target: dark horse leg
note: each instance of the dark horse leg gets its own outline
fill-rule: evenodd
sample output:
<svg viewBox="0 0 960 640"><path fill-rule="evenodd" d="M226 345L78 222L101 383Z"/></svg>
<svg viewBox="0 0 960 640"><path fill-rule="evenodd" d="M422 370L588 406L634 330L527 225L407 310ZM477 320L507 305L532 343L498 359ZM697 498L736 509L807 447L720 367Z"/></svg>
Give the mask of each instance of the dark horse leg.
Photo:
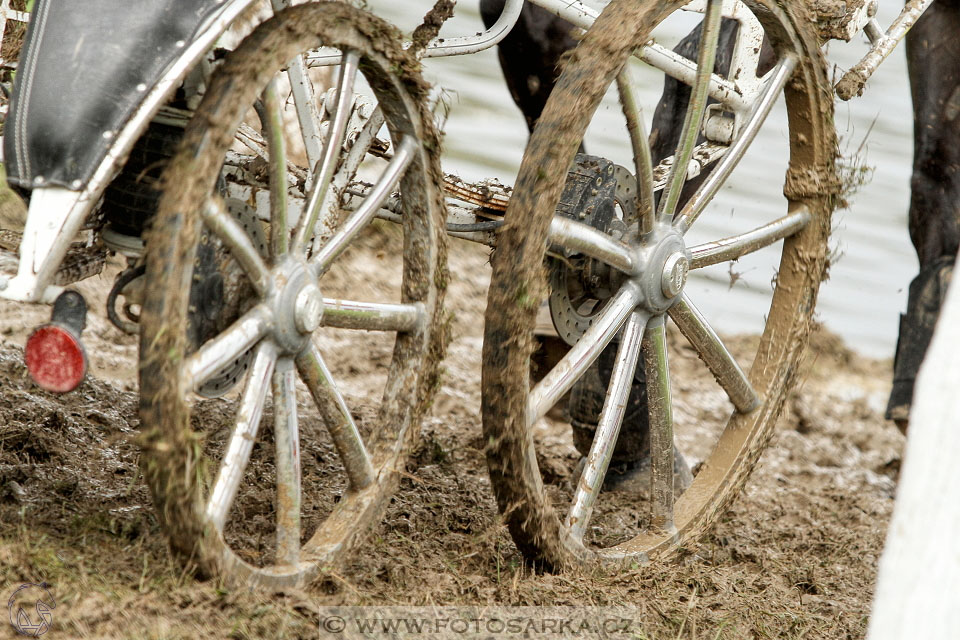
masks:
<svg viewBox="0 0 960 640"><path fill-rule="evenodd" d="M960 37L960 0L936 0L920 19L907 37L907 57L914 113L914 158L909 217L909 233L918 256L920 271L909 287L907 313L902 315L894 369L894 382L886 414L905 432L917 372L927 349L951 275L960 242Z"/></svg>
<svg viewBox="0 0 960 640"><path fill-rule="evenodd" d="M516 26L498 45L498 56L506 82L514 101L522 112L531 133L559 76L562 55L576 46L577 42L572 36L573 25L536 5L525 3ZM653 161L658 162L672 154L677 144L690 93L689 87L668 76L665 80L663 93L655 111L650 139ZM719 73L725 73L729 69L736 32L736 21L724 19L719 40L717 61L715 67ZM493 25L502 12L505 0L480 0L481 16L487 28ZM700 39L699 25L679 43L675 51L695 61ZM759 72L763 73L772 66L772 55L762 55ZM773 54L766 46L763 54Z"/></svg>
<svg viewBox="0 0 960 640"><path fill-rule="evenodd" d="M559 76L559 65L562 55L577 45L572 35L573 25L535 5L524 3L516 27L498 44L498 55L508 88L514 101L521 110L531 133ZM493 25L503 10L505 0L481 0L480 5L481 16L487 28Z"/></svg>

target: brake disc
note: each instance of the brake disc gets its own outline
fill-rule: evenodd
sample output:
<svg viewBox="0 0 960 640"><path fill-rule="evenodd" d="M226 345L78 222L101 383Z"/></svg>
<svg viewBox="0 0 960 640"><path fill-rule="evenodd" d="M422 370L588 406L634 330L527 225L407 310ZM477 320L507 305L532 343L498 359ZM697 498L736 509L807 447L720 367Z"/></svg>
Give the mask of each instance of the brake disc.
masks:
<svg viewBox="0 0 960 640"><path fill-rule="evenodd" d="M568 175L568 181L557 213L590 225L619 240L637 222L636 201L638 189L636 179L626 168L600 158L578 155L574 169ZM548 260L550 292L548 303L553 324L558 334L568 345L573 346L591 324L616 289L610 286L611 271L608 266L580 254L552 256Z"/></svg>
<svg viewBox="0 0 960 640"><path fill-rule="evenodd" d="M224 330L245 312L254 298L252 289L242 269L213 234L204 227L198 249L198 261L210 260L213 266L203 278L203 282L195 284L191 291L191 312L188 322L192 327L196 325L197 345ZM219 371L198 390L199 395L209 398L220 397L232 389L248 370L252 357L252 350L248 350ZM241 200L232 198L226 200L227 209L245 230L260 254L265 259L269 258L267 237L254 209Z"/></svg>

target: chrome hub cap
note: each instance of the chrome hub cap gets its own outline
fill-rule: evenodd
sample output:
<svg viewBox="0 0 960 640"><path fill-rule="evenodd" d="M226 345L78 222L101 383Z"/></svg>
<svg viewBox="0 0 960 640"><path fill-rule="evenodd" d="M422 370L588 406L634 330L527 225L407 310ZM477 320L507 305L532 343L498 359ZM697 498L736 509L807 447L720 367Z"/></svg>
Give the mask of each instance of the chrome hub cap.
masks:
<svg viewBox="0 0 960 640"><path fill-rule="evenodd" d="M663 295L669 298L674 298L680 294L685 284L689 269L689 261L686 255L681 252L677 252L670 255L664 265L661 277L661 288Z"/></svg>
<svg viewBox="0 0 960 640"><path fill-rule="evenodd" d="M273 312L273 335L277 343L283 351L293 354L300 353L307 345L311 334L319 327L324 311L323 298L316 279L306 264L290 258L275 268L272 275L274 293L266 299Z"/></svg>
<svg viewBox="0 0 960 640"><path fill-rule="evenodd" d="M294 315L296 328L302 333L309 334L318 329L323 313L323 303L322 296L318 287L311 283L307 283L296 296Z"/></svg>

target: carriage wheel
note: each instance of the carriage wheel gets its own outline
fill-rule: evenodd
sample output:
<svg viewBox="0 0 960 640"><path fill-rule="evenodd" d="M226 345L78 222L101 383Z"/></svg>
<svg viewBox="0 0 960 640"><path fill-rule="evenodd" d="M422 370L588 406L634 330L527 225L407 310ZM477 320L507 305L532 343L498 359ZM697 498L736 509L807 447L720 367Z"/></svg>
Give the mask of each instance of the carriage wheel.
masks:
<svg viewBox="0 0 960 640"><path fill-rule="evenodd" d="M399 33L378 19L343 4L326 2L290 7L259 27L225 60L186 131L184 142L166 174L164 196L149 236L141 348L141 413L144 429L143 470L171 545L205 573L224 575L234 583L269 588L303 584L348 557L363 540L395 488L433 387L443 339L439 323L445 268L442 198L439 191L438 137L425 104L425 89L415 60L401 49ZM291 104L276 80L303 63L303 53L321 46L339 49L343 59L326 107L330 114L314 179L305 184L306 171L288 157L283 113ZM402 267L393 289L377 300L359 298L371 283L381 291L386 284L357 272L364 264L349 257L384 206L401 222L382 233ZM384 383L379 389L352 388L348 367L340 378L331 364L346 349L355 349L354 362L379 355ZM360 131L345 135L361 74L379 104ZM368 149L379 145L381 161L363 175L369 184L351 181ZM251 214L257 185L269 187L269 219ZM233 183L252 188L247 202L228 199L224 194ZM315 121L301 122L304 138L324 129ZM376 137L385 121L390 147L383 150Z"/></svg>
<svg viewBox="0 0 960 640"><path fill-rule="evenodd" d="M818 44L801 3L755 0L733 4L712 0L705 2L701 45L685 82L691 86L690 104L662 193L657 197L650 150L635 85L625 61L682 2L612 0L570 58L529 143L494 256L483 349L483 423L490 474L499 505L517 545L529 559L555 568L583 562L641 563L667 554L703 534L737 495L769 439L809 330L819 284L824 275L826 244L838 184L833 169L835 134L832 124L832 101ZM615 234L554 213L577 150L608 86L618 90L632 149L638 194L636 218ZM789 125L789 164L784 192L788 206L759 228L691 247L687 233L721 188L781 94L786 100ZM685 290L688 271L735 259L768 246L782 246L779 270L759 347L746 374ZM733 411L687 491L674 501L674 440L666 323L669 315L729 399ZM565 489L546 483L538 465L539 446L535 424L582 377L619 332L620 339L595 437L578 481ZM535 316L546 293L544 260L548 246L553 264L590 265L590 274L604 274L602 305L582 328L570 331L572 346L566 356L531 388L528 376ZM645 366L651 466L649 507L602 490L638 364ZM740 17L739 37L752 53L735 80L713 73L721 15ZM743 117L723 144L710 146L711 136L723 140L723 132L703 126L705 113L737 112ZM722 155L700 187L687 184L695 151ZM758 70L762 37L766 37L776 54L770 71ZM748 104L735 87L750 80L751 71L758 90ZM723 106L705 109L708 94ZM588 151L604 153L587 141Z"/></svg>

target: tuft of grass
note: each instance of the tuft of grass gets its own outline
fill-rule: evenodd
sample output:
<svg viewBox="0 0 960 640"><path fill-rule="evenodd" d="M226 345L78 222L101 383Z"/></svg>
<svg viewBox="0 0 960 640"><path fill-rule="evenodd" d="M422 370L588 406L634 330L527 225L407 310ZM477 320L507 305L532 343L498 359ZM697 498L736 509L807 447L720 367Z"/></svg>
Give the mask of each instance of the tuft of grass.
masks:
<svg viewBox="0 0 960 640"><path fill-rule="evenodd" d="M841 183L841 188L839 196L838 208L849 208L849 204L853 197L867 184L872 180L876 168L867 162L868 142L877 119L875 118L868 128L856 149L852 149L850 137L844 138L837 155L836 165L837 173Z"/></svg>

